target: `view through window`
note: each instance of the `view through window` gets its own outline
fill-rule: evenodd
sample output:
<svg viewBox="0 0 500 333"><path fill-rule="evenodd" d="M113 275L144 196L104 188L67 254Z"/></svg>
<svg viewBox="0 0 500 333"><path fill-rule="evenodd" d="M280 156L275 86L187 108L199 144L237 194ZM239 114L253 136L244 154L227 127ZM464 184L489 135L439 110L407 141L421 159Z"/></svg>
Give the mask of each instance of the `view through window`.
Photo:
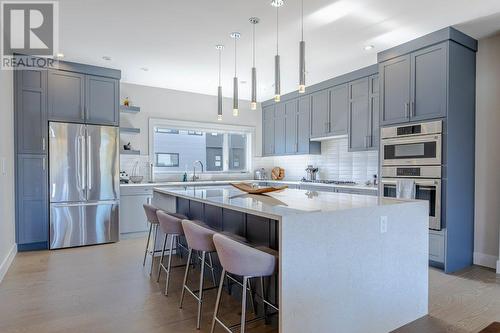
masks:
<svg viewBox="0 0 500 333"><path fill-rule="evenodd" d="M206 172L247 172L249 169L248 161L249 147L249 133L245 132L230 132L218 130L210 131L174 128L173 127L153 126L153 139L154 161L156 171L163 172L191 172L194 162L199 160L203 163Z"/></svg>

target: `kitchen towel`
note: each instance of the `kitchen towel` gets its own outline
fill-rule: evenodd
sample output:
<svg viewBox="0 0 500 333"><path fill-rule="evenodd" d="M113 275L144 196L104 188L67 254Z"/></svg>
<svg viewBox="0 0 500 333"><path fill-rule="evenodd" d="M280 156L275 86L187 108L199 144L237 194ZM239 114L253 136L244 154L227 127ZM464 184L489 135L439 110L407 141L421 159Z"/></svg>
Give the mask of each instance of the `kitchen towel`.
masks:
<svg viewBox="0 0 500 333"><path fill-rule="evenodd" d="M410 179L399 179L401 180L397 180L396 189L396 197L400 199L415 199L415 181Z"/></svg>

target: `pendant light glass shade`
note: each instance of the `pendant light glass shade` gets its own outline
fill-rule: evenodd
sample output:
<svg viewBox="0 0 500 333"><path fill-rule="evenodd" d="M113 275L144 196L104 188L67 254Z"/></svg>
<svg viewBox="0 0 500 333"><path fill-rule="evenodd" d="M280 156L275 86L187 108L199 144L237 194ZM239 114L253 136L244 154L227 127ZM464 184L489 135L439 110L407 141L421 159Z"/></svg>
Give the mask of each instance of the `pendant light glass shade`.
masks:
<svg viewBox="0 0 500 333"><path fill-rule="evenodd" d="M255 26L259 23L260 19L256 17L251 17L249 20L250 22L253 26L253 38L252 42L253 58L253 66L251 72L251 80L252 78L251 87L251 101L250 106L251 110L256 110L257 108L257 74L255 62L255 49L256 45L255 40Z"/></svg>
<svg viewBox="0 0 500 333"><path fill-rule="evenodd" d="M304 1L302 0L301 1L301 40L299 44L299 85L298 89L299 93L305 93L305 78L306 74L305 63L305 51L304 30L304 26L303 21L304 17L303 6Z"/></svg>
<svg viewBox="0 0 500 333"><path fill-rule="evenodd" d="M221 76L221 53L224 47L223 45L216 45L216 49L218 50L219 54L219 62L218 83L218 96L217 100L218 106L217 120L220 121L222 120L223 110L223 99L222 95Z"/></svg>
<svg viewBox="0 0 500 333"><path fill-rule="evenodd" d="M235 55L234 64L234 68L233 89L233 116L238 116L239 114L238 90L237 66L237 41L241 36L242 35L238 32L234 32L229 35L234 39L234 57Z"/></svg>

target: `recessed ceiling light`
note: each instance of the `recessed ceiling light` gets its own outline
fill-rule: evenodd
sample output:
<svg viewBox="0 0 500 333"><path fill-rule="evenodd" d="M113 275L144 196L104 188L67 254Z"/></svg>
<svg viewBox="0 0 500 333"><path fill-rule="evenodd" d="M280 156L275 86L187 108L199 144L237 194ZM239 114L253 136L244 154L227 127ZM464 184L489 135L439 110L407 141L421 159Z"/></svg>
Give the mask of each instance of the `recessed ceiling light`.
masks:
<svg viewBox="0 0 500 333"><path fill-rule="evenodd" d="M365 47L364 45L364 50L367 51L374 49L374 46L372 45L366 45Z"/></svg>
<svg viewBox="0 0 500 333"><path fill-rule="evenodd" d="M147 72L148 71L150 70L146 67L141 67L140 69L143 71Z"/></svg>
<svg viewBox="0 0 500 333"><path fill-rule="evenodd" d="M106 61L110 61L113 59L109 56L103 56L102 59Z"/></svg>
<svg viewBox="0 0 500 333"><path fill-rule="evenodd" d="M275 7L280 7L284 5L284 0L272 0L271 3L272 6Z"/></svg>
<svg viewBox="0 0 500 333"><path fill-rule="evenodd" d="M56 59L57 58L61 59L64 58L64 54L62 53L57 53L56 55Z"/></svg>

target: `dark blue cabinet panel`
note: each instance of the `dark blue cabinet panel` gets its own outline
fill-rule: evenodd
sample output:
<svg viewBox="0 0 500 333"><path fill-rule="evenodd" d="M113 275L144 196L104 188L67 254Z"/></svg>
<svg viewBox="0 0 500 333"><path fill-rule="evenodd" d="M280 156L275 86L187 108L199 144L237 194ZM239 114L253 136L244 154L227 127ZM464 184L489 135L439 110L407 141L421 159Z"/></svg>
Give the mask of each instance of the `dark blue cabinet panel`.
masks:
<svg viewBox="0 0 500 333"><path fill-rule="evenodd" d="M74 122L83 123L85 120L85 101L84 97L85 91L85 75L77 73L61 71L49 71L48 78L48 110L49 120L57 121Z"/></svg>
<svg viewBox="0 0 500 333"><path fill-rule="evenodd" d="M281 155L285 154L286 134L286 118L285 105L281 103L276 105L274 123L274 154Z"/></svg>
<svg viewBox="0 0 500 333"><path fill-rule="evenodd" d="M274 155L274 120L275 108L274 106L275 105L263 108L263 133L262 154L265 156Z"/></svg>
<svg viewBox="0 0 500 333"><path fill-rule="evenodd" d="M315 145L319 146L320 143L316 142L310 142L310 130L311 132L310 123L310 116L311 100L310 96L306 96L299 98L298 105L297 130L297 152L302 154L307 153L313 152L311 145Z"/></svg>
<svg viewBox="0 0 500 333"><path fill-rule="evenodd" d="M119 80L96 76L86 75L85 107L86 115L86 122L91 124L106 125L118 125L119 121Z"/></svg>
<svg viewBox="0 0 500 333"><path fill-rule="evenodd" d="M381 81L380 92L382 112L381 117L381 124L384 125L394 124L409 121L410 117L409 109L410 107L410 79L411 75L410 66L410 55L405 55L400 57L389 60L380 64L379 71Z"/></svg>
<svg viewBox="0 0 500 333"><path fill-rule="evenodd" d="M21 70L15 72L15 83L16 87L15 96L16 137L17 153L28 154L45 154L47 147L47 87L47 70Z"/></svg>
<svg viewBox="0 0 500 333"><path fill-rule="evenodd" d="M448 47L448 43L443 43L415 52L411 54L411 95L410 108L412 120L423 120L442 117L446 116L447 104Z"/></svg>
<svg viewBox="0 0 500 333"><path fill-rule="evenodd" d="M297 122L298 102L297 100L293 100L285 103L285 147L285 154L293 154L297 152Z"/></svg>
<svg viewBox="0 0 500 333"><path fill-rule="evenodd" d="M344 84L333 87L330 91L330 113L329 128L331 135L343 135L347 134L348 130L348 113L349 105L348 88L348 84Z"/></svg>
<svg viewBox="0 0 500 333"><path fill-rule="evenodd" d="M369 77L369 94L370 106L370 125L369 127L371 131L369 134L370 135L369 144L369 149L377 150L379 146L380 136L380 123L379 119L380 113L379 82L379 75L374 75Z"/></svg>
<svg viewBox="0 0 500 333"><path fill-rule="evenodd" d="M329 131L329 118L329 90L325 90L312 94L311 99L312 99L311 106L311 137L323 137L327 135Z"/></svg>
<svg viewBox="0 0 500 333"><path fill-rule="evenodd" d="M369 78L364 78L359 80L349 83L349 150L353 151L358 150L365 150L369 148L369 133L371 132L370 123L369 92Z"/></svg>
<svg viewBox="0 0 500 333"><path fill-rule="evenodd" d="M45 155L26 155L17 155L17 226L16 231L18 244L28 244L33 243L48 242L48 202L47 179L47 160Z"/></svg>

